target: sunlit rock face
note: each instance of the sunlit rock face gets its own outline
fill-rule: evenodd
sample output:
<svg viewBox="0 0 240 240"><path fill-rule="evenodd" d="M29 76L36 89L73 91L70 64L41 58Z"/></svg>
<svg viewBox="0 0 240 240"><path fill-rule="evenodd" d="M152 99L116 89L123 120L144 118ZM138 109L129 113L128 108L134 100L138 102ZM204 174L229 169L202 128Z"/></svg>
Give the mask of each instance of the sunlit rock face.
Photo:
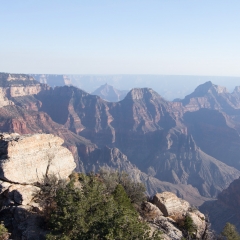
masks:
<svg viewBox="0 0 240 240"><path fill-rule="evenodd" d="M53 88L57 86L71 85L71 82L70 78L66 75L47 74L32 74L31 77L32 77L37 81L43 84L46 84Z"/></svg>
<svg viewBox="0 0 240 240"><path fill-rule="evenodd" d="M42 210L42 206L38 198L41 191L40 187L44 180L51 178L55 176L56 181L61 180L66 180L76 167L73 156L67 148L62 146L64 140L52 134L36 134L20 135L16 133L2 133L0 137L0 194L1 207L0 221L4 221L11 232L11 238L14 239L37 239L35 240L45 239L46 229L43 229L41 224L44 220L41 214L39 214Z"/></svg>
<svg viewBox="0 0 240 240"><path fill-rule="evenodd" d="M16 134L6 135L8 134L2 134L0 142L1 153L0 166L1 171L0 174L0 178L9 182L25 184L31 184L37 182L41 182L44 177L48 175L56 175L59 179L68 177L76 167L72 154L67 148L61 146L64 141L60 138L50 134L38 134L21 136Z"/></svg>
<svg viewBox="0 0 240 240"><path fill-rule="evenodd" d="M163 193L158 193L154 196L152 200L153 206L146 204L149 216L154 216L153 222L154 222L156 227L157 225L163 233L166 234L166 238L164 235L164 239L182 239L183 233L178 228L180 227L181 230L182 223L187 216L191 217L196 228L195 235L196 239L203 239L204 234L206 234L207 230L206 218L201 212L197 210L192 208L188 202L184 200L179 198L171 192L161 192ZM154 206L159 208L160 213L154 209Z"/></svg>
<svg viewBox="0 0 240 240"><path fill-rule="evenodd" d="M174 194L170 192L162 192L164 193L159 193L154 196L153 198L153 202L163 213L165 217L167 217L177 215L181 215L185 216L188 211L190 207L190 205L187 201L180 199Z"/></svg>

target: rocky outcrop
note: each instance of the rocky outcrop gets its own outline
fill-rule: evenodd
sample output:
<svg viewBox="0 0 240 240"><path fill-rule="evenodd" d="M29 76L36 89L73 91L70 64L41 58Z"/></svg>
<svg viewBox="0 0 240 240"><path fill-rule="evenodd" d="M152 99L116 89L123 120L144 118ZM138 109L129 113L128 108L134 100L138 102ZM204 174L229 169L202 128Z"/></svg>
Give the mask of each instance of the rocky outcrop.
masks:
<svg viewBox="0 0 240 240"><path fill-rule="evenodd" d="M31 203L35 196L40 192L40 188L32 185L11 184L10 185L9 183L9 187L8 187L6 192L5 193L6 200L3 205L7 206L13 204L23 205L24 206L28 205L32 205L35 203Z"/></svg>
<svg viewBox="0 0 240 240"><path fill-rule="evenodd" d="M191 212L188 212L188 216L190 216L193 221L193 223L196 227L196 235L197 239L202 239L202 238L204 235L206 231L207 226L206 219L205 215L199 211L197 210L195 210Z"/></svg>
<svg viewBox="0 0 240 240"><path fill-rule="evenodd" d="M183 233L180 229L175 226L176 224L176 222L170 218L168 218L160 216L154 223L150 223L150 226L152 231L156 230L160 230L162 233L161 237L165 240L179 240L183 239Z"/></svg>
<svg viewBox="0 0 240 240"><path fill-rule="evenodd" d="M63 126L53 121L47 113L43 112L36 111L29 109L29 110L24 107L19 106L19 102L18 105L11 106L7 106L0 108L0 129L4 132L17 132L21 134L48 133L46 134L50 133L60 137L60 138L64 139L64 144L72 153L74 157L75 161L77 165L76 169L79 171L79 160L80 156L84 156L95 149L96 147L91 141L73 133ZM21 101L24 105L24 98L27 102L33 98L26 97L22 97ZM18 102L20 100L18 97Z"/></svg>
<svg viewBox="0 0 240 240"><path fill-rule="evenodd" d="M44 179L54 175L57 180L67 179L68 177L76 167L72 154L68 149L62 146L63 142L62 139L51 134L44 134L22 135L15 133L9 134L5 133L0 135L0 187L1 219L10 230L12 234L13 239L45 239L44 237L46 230L42 229L43 219L38 213L41 211L41 205L35 200L41 190L39 187L39 183L43 183Z"/></svg>
<svg viewBox="0 0 240 240"><path fill-rule="evenodd" d="M23 184L32 184L37 182L41 182L44 177L49 174L53 174L60 178L64 178L72 173L76 166L71 152L65 148L61 146L64 142L61 138L51 135L39 134L20 136L16 134L2 134L0 142L1 155L0 158L0 178L5 181ZM16 169L18 171L12 171L12 169Z"/></svg>
<svg viewBox="0 0 240 240"><path fill-rule="evenodd" d="M8 99L7 94L8 96L7 91L7 89L2 87L0 87L0 107L2 107L10 105L14 105L14 102Z"/></svg>
<svg viewBox="0 0 240 240"><path fill-rule="evenodd" d="M174 239L179 240L183 238L183 237L187 237L187 232L186 227L184 223L186 217L190 217L192 220L196 231L192 233L194 234L196 239L205 239L207 232L207 224L205 216L197 210L192 208L188 202L183 200L179 198L174 194L170 192L163 192L155 195L152 200L152 204L148 203L144 203L143 208L145 215L145 219L149 219L148 220L152 229L158 229L163 232L163 238L168 240L169 239ZM158 207L158 209L155 208Z"/></svg>
<svg viewBox="0 0 240 240"><path fill-rule="evenodd" d="M2 107L15 104L15 98L26 96L30 96L36 94L37 94L41 91L50 88L46 85L40 84L40 83L34 80L34 78L24 74L14 74L0 73L0 107ZM38 108L34 107L35 111ZM32 105L32 103L29 104Z"/></svg>
<svg viewBox="0 0 240 240"><path fill-rule="evenodd" d="M170 192L165 192L157 194L153 197L153 198L152 202L159 208L166 218L167 217L172 217L172 218L176 217L185 216L188 211L190 207L190 204L186 201L179 198L174 194Z"/></svg>

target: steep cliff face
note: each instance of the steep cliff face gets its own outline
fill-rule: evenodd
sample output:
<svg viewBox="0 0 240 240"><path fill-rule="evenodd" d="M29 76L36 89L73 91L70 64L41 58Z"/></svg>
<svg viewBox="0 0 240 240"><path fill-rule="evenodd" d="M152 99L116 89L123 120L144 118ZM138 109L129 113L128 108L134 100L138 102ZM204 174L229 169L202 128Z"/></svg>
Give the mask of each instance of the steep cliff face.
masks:
<svg viewBox="0 0 240 240"><path fill-rule="evenodd" d="M38 82L45 84L46 84L54 88L54 87L59 86L63 86L72 84L70 79L67 75L63 75L45 74L34 74L30 76L34 77Z"/></svg>
<svg viewBox="0 0 240 240"><path fill-rule="evenodd" d="M36 96L42 103L40 110L47 112L51 116L53 120L68 127L71 130L89 139L100 146L113 143L117 141L121 141L122 133L136 132L143 134L160 129L169 129L175 126L176 117L174 113L171 113L173 106L160 97L157 93L150 89L135 89L130 92L123 101L116 103L109 103L104 101L99 97L90 95L83 91L74 87L62 87L49 91L42 92Z"/></svg>
<svg viewBox="0 0 240 240"><path fill-rule="evenodd" d="M89 172L97 172L101 168L103 168L127 172L131 178L136 182L141 182L145 183L146 189L149 196L153 195L157 192L170 191L176 194L177 196L185 199L195 206L199 206L205 201L209 200L209 198L201 196L197 188L190 185L180 183L176 184L166 181L162 181L156 178L151 175L151 171L154 171L152 167L148 174L140 170L137 166L132 164L129 160L127 156L122 153L118 148L114 148L105 147L101 149L97 148L90 152L86 155L81 157L82 165L83 167L82 171Z"/></svg>
<svg viewBox="0 0 240 240"><path fill-rule="evenodd" d="M231 183L228 188L227 188L220 193L217 200L204 203L200 208L201 211L209 215L209 218L211 222L212 226L213 229L218 232L221 232L227 222L234 224L237 228L239 232L240 230L240 178L238 178Z"/></svg>
<svg viewBox="0 0 240 240"><path fill-rule="evenodd" d="M110 111L112 114L114 121L113 120L112 125L117 131L119 127L119 130L123 129L123 125L126 131L131 131L145 134L146 133L155 131L161 129L165 129L167 130L177 125L176 124L177 118L171 110L172 104L164 100L161 96L151 89L144 88L142 89L134 89L129 92L123 101L117 103L111 107Z"/></svg>
<svg viewBox="0 0 240 240"><path fill-rule="evenodd" d="M35 97L43 103L40 110L46 112L50 115L53 120L65 126L70 130L81 135L82 136L89 139L95 143L99 145L103 146L110 143L114 141L114 129L110 124L113 119L109 112L109 108L108 103L103 100L97 96L91 95L81 90L74 87L56 87L54 90L42 92Z"/></svg>
<svg viewBox="0 0 240 240"><path fill-rule="evenodd" d="M10 98L24 96L36 94L43 90L48 88L47 86L38 82L32 77L28 75L22 74L14 74L0 73L0 85L5 91L5 97Z"/></svg>
<svg viewBox="0 0 240 240"><path fill-rule="evenodd" d="M31 110L27 110L19 106L13 105L15 106L8 106L0 108L0 127L1 131L6 132L16 132L20 134L48 133L51 133L60 137L64 139L64 144L72 153L77 164L77 170L79 170L79 157L83 155L88 151L93 151L96 147L91 141L77 135L70 131L65 127L61 125L54 122L48 114L44 112L39 112Z"/></svg>
<svg viewBox="0 0 240 240"><path fill-rule="evenodd" d="M60 87L50 91L45 91L38 94L37 98L42 104L40 108L42 111L46 112L57 122L64 125L72 131L90 140L101 148L106 145L120 149L128 158L130 162L134 164L142 171L160 180L176 184L190 184L198 189L201 194L206 197L216 197L218 193L240 175L239 171L228 166L220 162L216 153L207 149L208 145L204 139L209 135L203 135L199 125L195 124L192 118L200 119L196 112L189 114L181 103L173 102L167 102L151 89L134 89L128 93L124 100L116 103L105 102L99 97L90 95L79 89L72 87ZM222 129L229 132L230 137L229 142L240 142L235 130L227 126L226 122L224 117L216 117L213 113L210 117L210 121L217 126L224 126ZM224 138L215 138L215 143L212 138L218 133L219 127L212 127L212 131L209 140L216 147L220 140L224 143ZM231 155L238 155L238 148L234 148ZM232 164L225 159L222 154L220 160L228 164ZM198 137L195 131L201 131L202 136ZM216 88L218 92L224 92L226 91ZM94 159L90 165L94 166ZM224 135L223 130L219 133ZM237 163L236 157L233 162ZM206 129L209 125L210 124L206 124ZM94 158L96 163L96 155Z"/></svg>
<svg viewBox="0 0 240 240"><path fill-rule="evenodd" d="M184 122L188 129L188 133L192 135L196 143L201 149L203 151L209 155L225 163L238 169L240 169L240 164L239 160L240 152L240 139L239 134L235 126L231 126L228 121L228 116L225 114L216 110L205 109L201 109L195 112L188 112L184 114Z"/></svg>
<svg viewBox="0 0 240 240"><path fill-rule="evenodd" d="M234 109L238 108L239 105L236 102L234 95L228 92L226 88L216 85L209 81L197 87L193 93L185 97L182 101L182 102L187 110L188 111L195 111L200 109L201 108L209 108L217 110L221 110L225 111L229 113L234 112Z"/></svg>
<svg viewBox="0 0 240 240"><path fill-rule="evenodd" d="M165 143L160 147L161 142L158 142L159 149L148 148L153 150L152 154L149 150L149 155L144 158L145 162L142 162L140 169L148 169L149 174L161 180L177 184L179 183L186 184L191 184L192 186L197 188L201 195L208 197L216 197L221 190L227 187L230 182L238 177L240 173L239 171L206 154L197 147L191 136L186 136L176 132L172 134L168 134L165 139ZM132 162L137 164L137 160ZM136 153L137 149L135 149Z"/></svg>
<svg viewBox="0 0 240 240"><path fill-rule="evenodd" d="M233 104L234 97L224 89L209 82L198 88L182 102L168 102L151 89L132 89L122 101L114 103L104 101L100 97L91 95L77 88L68 86L51 88L46 88L35 95L12 97L11 101L16 105L0 107L0 126L3 131L17 131L21 133L28 133L39 132L54 133L64 138L66 146L71 150L74 155L78 170L88 171L105 164L115 168L120 167L115 160L114 154L119 155L113 150L113 156L105 149L106 144L110 149L117 149L128 158L131 164L135 164L137 169L146 175L141 175L149 189L155 189L162 188L157 186L161 181L175 184L190 185L205 197L215 197L235 179L239 177L240 173L235 168L240 169L238 158L240 141L237 126L238 121L240 130L240 122L237 118L237 103ZM192 109L187 100L203 98L206 104L195 104ZM119 163L121 168L126 169L127 163ZM227 106L229 108L228 112L236 115L227 115ZM104 151L108 158L101 157ZM237 87L234 95L238 94Z"/></svg>

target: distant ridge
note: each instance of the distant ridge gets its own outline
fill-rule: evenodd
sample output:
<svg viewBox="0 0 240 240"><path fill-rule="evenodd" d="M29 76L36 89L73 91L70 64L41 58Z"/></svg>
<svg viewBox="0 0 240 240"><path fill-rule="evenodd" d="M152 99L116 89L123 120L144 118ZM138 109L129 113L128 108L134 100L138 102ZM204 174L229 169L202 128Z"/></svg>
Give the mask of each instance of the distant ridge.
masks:
<svg viewBox="0 0 240 240"><path fill-rule="evenodd" d="M103 85L102 85L93 92L90 94L95 95L97 95L101 97L103 99L110 102L117 102L122 100L123 99L124 99L128 92L127 90L119 90L114 88L113 86L107 84L107 83Z"/></svg>
<svg viewBox="0 0 240 240"><path fill-rule="evenodd" d="M220 193L219 194L217 199L218 200L205 202L200 208L200 209L203 213L208 214L212 227L216 232L220 232L222 230L226 223L226 221L230 222L230 223L235 225L238 231L240 231L240 178L238 178L231 183L228 188L227 188Z"/></svg>
<svg viewBox="0 0 240 240"><path fill-rule="evenodd" d="M38 82L46 84L50 85L48 86L55 88L53 87L60 86L71 85L71 81L67 75L48 74L32 74L31 76L35 78Z"/></svg>

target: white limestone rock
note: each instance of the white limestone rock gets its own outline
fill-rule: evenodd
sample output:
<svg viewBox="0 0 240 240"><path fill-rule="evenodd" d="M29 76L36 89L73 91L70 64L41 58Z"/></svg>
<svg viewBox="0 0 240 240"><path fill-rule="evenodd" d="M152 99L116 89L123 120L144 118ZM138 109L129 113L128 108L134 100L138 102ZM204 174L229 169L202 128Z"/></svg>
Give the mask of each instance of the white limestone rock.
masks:
<svg viewBox="0 0 240 240"><path fill-rule="evenodd" d="M206 229L206 226L205 215L200 212L197 210L196 210L192 212L188 212L188 215L192 218L193 222L196 227L197 233L196 235L197 239L200 239L203 235Z"/></svg>
<svg viewBox="0 0 240 240"><path fill-rule="evenodd" d="M7 197L11 200L15 202L17 204L25 206L26 205L32 205L30 204L35 196L40 192L40 188L36 187L37 186L27 185L14 184L9 187Z"/></svg>
<svg viewBox="0 0 240 240"><path fill-rule="evenodd" d="M162 216L158 218L158 220L153 223L150 224L151 231L153 234L154 230L160 230L163 234L160 236L165 240L181 240L183 237L183 233L177 228L173 225L174 223L174 221L172 219Z"/></svg>
<svg viewBox="0 0 240 240"><path fill-rule="evenodd" d="M162 192L164 193L159 193L154 196L153 198L153 202L161 211L164 215L166 217L170 217L177 216L175 217L185 216L190 207L190 204L186 201L179 198L173 193L169 192Z"/></svg>
<svg viewBox="0 0 240 240"><path fill-rule="evenodd" d="M42 134L26 135L20 136L15 134L7 135L2 134L0 137L0 178L6 181L15 183L26 184L32 184L37 182L41 182L46 175L55 175L59 179L64 179L68 177L76 167L73 156L69 150L61 145L63 144L64 140L51 134Z"/></svg>
<svg viewBox="0 0 240 240"><path fill-rule="evenodd" d="M149 220L154 221L158 219L159 219L159 217L163 216L163 214L159 208L153 204L149 202L144 202L142 207L143 207L144 212L144 216L149 222Z"/></svg>
<svg viewBox="0 0 240 240"><path fill-rule="evenodd" d="M8 189L11 185L11 183L2 181L0 179L0 194L1 194L7 190L8 190Z"/></svg>

